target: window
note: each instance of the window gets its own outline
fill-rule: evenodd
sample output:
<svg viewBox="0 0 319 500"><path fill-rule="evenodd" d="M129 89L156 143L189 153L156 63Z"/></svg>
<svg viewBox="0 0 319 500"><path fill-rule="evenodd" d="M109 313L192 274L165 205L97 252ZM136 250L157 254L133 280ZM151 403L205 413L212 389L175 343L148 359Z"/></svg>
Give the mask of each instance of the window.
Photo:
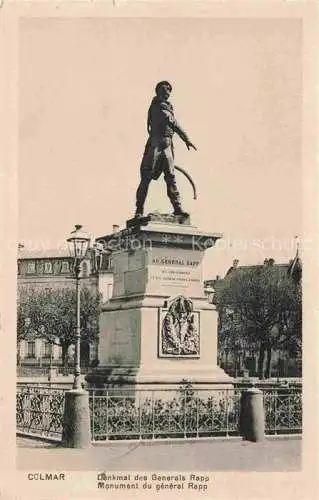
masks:
<svg viewBox="0 0 319 500"><path fill-rule="evenodd" d="M35 272L35 262L28 262L27 265L27 273L30 274L34 274Z"/></svg>
<svg viewBox="0 0 319 500"><path fill-rule="evenodd" d="M26 357L29 358L35 358L35 341L28 341L27 344L27 348Z"/></svg>
<svg viewBox="0 0 319 500"><path fill-rule="evenodd" d="M108 283L107 286L107 300L109 300L111 298L112 294L113 285L112 283Z"/></svg>
<svg viewBox="0 0 319 500"><path fill-rule="evenodd" d="M52 263L50 262L45 262L44 267L44 272L47 273L52 273Z"/></svg>
<svg viewBox="0 0 319 500"><path fill-rule="evenodd" d="M64 273L68 273L70 270L69 266L69 262L67 261L63 261L62 264L62 271L60 272Z"/></svg>
<svg viewBox="0 0 319 500"><path fill-rule="evenodd" d="M47 341L44 341L44 357L47 358L51 358L51 356L53 352L53 348L52 344Z"/></svg>

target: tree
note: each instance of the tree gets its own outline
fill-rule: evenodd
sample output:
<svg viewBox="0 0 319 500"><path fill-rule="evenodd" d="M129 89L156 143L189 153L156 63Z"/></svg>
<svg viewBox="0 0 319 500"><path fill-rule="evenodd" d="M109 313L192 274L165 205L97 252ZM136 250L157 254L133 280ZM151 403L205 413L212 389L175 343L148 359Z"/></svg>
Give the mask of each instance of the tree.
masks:
<svg viewBox="0 0 319 500"><path fill-rule="evenodd" d="M240 372L242 368L242 364L247 348L246 330L241 322L237 322L236 316L232 310L226 307L222 308L220 306L219 311L218 344L218 350L222 357L225 369L228 367L229 354L232 355L233 366L236 378L238 372Z"/></svg>
<svg viewBox="0 0 319 500"><path fill-rule="evenodd" d="M17 337L18 341L32 337L42 338L53 344L60 345L62 349L62 354L63 366L67 367L67 360L68 348L75 343L76 323L76 291L72 288L61 288L59 289L44 290L32 289L25 291L21 291L18 298L17 333ZM88 288L81 289L81 340L92 341L96 339L98 335L99 325L99 317L101 301L101 296L98 292Z"/></svg>
<svg viewBox="0 0 319 500"><path fill-rule="evenodd" d="M231 311L233 318L232 323L233 327L230 327L228 317L228 328L222 328L223 342L232 345L238 340L233 337L240 335L240 342L244 345L254 345L259 349L258 370L259 378L270 377L270 370L272 349L276 349L285 342L293 342L293 338L301 342L301 285L294 282L280 266L270 265L264 265L236 269L222 280L216 292L216 303L220 315L226 319Z"/></svg>
<svg viewBox="0 0 319 500"><path fill-rule="evenodd" d="M30 304L29 297L29 292L22 293L21 290L18 294L17 303L17 345L19 345L20 341L27 338L30 334L29 321L29 315L30 317L29 308Z"/></svg>

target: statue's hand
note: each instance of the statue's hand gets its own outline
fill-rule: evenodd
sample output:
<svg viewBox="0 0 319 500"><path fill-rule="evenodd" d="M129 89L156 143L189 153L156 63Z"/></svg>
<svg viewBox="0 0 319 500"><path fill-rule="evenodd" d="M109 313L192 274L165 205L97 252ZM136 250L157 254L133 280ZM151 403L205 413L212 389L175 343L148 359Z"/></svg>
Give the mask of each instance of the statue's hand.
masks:
<svg viewBox="0 0 319 500"><path fill-rule="evenodd" d="M197 150L197 149L194 144L190 142L186 142L186 145L189 151L191 148L194 149L196 152Z"/></svg>

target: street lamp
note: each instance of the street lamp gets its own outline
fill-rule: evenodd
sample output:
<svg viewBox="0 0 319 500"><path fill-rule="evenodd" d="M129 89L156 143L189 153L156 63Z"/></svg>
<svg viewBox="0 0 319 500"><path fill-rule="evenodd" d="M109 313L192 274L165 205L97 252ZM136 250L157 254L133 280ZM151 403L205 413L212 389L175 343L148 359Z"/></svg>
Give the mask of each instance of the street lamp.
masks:
<svg viewBox="0 0 319 500"><path fill-rule="evenodd" d="M80 319L80 277L81 263L86 256L89 247L90 237L82 229L82 225L75 225L75 227L67 241L69 248L70 255L74 260L74 272L76 280L76 328L75 349L74 372L74 378L73 389L81 389L81 380L80 357L81 328Z"/></svg>
<svg viewBox="0 0 319 500"><path fill-rule="evenodd" d="M80 266L87 253L90 241L90 237L82 230L82 225L76 225L70 236L67 240L71 256L74 261L74 272L76 280L76 332L73 388L65 393L63 421L62 443L64 447L79 448L87 448L91 446L91 433L90 418L89 393L81 387L80 354L81 327L80 320L80 289L79 285L80 279Z"/></svg>

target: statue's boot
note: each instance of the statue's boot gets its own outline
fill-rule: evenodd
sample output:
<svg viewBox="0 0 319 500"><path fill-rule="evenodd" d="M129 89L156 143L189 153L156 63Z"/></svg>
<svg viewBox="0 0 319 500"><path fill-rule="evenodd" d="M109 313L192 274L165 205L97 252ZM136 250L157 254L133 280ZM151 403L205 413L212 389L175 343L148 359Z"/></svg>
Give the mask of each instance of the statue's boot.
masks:
<svg viewBox="0 0 319 500"><path fill-rule="evenodd" d="M136 209L135 213L134 218L139 218L143 217L144 211L142 206L142 208L140 207L136 207Z"/></svg>
<svg viewBox="0 0 319 500"><path fill-rule="evenodd" d="M176 182L175 175L169 174L165 174L164 178L167 184L167 194L170 200L174 210L174 215L179 216L185 217L185 218L189 216L189 214L183 211L182 207L181 206L181 200L179 191L177 187Z"/></svg>
<svg viewBox="0 0 319 500"><path fill-rule="evenodd" d="M136 205L135 218L140 218L143 216L144 210L144 206L148 191L149 185L151 181L151 177L148 175L143 175L141 179L140 183L137 189L136 196Z"/></svg>
<svg viewBox="0 0 319 500"><path fill-rule="evenodd" d="M176 204L175 206L174 204L174 215L179 216L187 217L190 215L187 212L183 211L183 210L180 204Z"/></svg>

